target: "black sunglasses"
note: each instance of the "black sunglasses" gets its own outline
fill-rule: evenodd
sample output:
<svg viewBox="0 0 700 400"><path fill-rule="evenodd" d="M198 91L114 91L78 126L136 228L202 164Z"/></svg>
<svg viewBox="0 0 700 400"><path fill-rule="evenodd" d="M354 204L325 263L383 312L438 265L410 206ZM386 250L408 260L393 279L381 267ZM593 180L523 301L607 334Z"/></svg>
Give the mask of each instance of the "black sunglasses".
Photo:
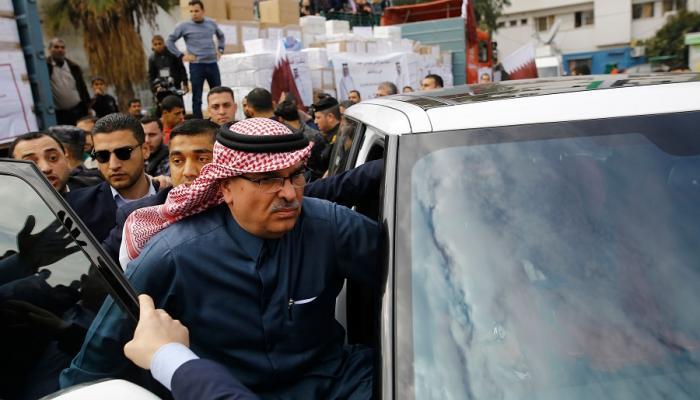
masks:
<svg viewBox="0 0 700 400"><path fill-rule="evenodd" d="M140 144L136 146L128 146L115 149L112 151L107 150L93 151L91 155L92 159L97 161L99 163L105 163L109 162L112 152L120 160L125 161L130 159L132 154L133 150L141 146L143 144Z"/></svg>

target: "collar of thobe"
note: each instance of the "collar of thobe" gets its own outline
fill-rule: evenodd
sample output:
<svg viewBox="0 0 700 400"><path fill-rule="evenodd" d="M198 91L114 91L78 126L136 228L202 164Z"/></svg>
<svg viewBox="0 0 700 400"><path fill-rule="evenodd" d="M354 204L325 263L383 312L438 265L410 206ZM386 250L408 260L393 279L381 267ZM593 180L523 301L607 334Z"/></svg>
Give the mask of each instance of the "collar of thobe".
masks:
<svg viewBox="0 0 700 400"><path fill-rule="evenodd" d="M222 205L225 207L226 221L226 229L230 236L236 240L245 253L249 256L251 260L258 260L266 239L259 238L244 230L237 222L226 205Z"/></svg>

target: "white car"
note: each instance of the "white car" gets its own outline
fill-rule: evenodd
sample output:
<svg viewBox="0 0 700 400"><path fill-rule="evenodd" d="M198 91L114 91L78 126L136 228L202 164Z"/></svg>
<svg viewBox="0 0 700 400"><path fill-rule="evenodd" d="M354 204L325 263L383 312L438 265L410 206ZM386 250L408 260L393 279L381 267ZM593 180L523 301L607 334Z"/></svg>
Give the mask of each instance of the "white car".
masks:
<svg viewBox="0 0 700 400"><path fill-rule="evenodd" d="M700 399L700 186L700 76L693 74L643 76L596 76L477 85L370 100L348 108L333 153L330 173L335 174L376 159L383 166L381 192L358 205L356 210L380 221L383 228L381 292L375 293L349 285L339 304L350 343L366 343L377 348L375 399ZM105 296L112 296L133 318L138 314L135 295L126 279L33 163L3 159L0 163L0 329L3 366L0 372L0 399L35 399L45 395L62 399L154 398L152 394L125 381L107 380L58 392L58 376L77 353L91 321Z"/></svg>
<svg viewBox="0 0 700 400"><path fill-rule="evenodd" d="M636 76L618 75L507 82L414 93L370 100L348 108L334 151L332 173L337 173L374 159L384 158L384 175L378 210L360 206L357 210L379 219L385 228L384 277L379 316L364 338L378 337L380 360L376 396L385 399L700 399L700 209L700 75L692 74ZM347 321L349 328L367 318L367 311L348 308ZM347 290L348 304L356 303L364 294Z"/></svg>

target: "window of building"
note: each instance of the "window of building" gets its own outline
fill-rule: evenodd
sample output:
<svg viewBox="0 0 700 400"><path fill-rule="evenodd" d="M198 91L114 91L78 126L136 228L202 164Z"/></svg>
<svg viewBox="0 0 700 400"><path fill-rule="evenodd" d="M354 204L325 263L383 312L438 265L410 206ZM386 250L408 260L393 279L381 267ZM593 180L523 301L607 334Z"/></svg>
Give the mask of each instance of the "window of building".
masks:
<svg viewBox="0 0 700 400"><path fill-rule="evenodd" d="M654 17L654 2L645 2L632 5L632 15L633 19L649 18Z"/></svg>
<svg viewBox="0 0 700 400"><path fill-rule="evenodd" d="M522 18L520 22L522 26L524 26L528 24L528 19L524 18L523 20Z"/></svg>
<svg viewBox="0 0 700 400"><path fill-rule="evenodd" d="M538 32L548 31L552 26L554 23L555 18L554 15L548 15L550 16L536 17L535 20L536 24L536 28Z"/></svg>
<svg viewBox="0 0 700 400"><path fill-rule="evenodd" d="M576 28L595 24L594 23L594 10L587 10L585 11L580 11L575 13L575 26Z"/></svg>
<svg viewBox="0 0 700 400"><path fill-rule="evenodd" d="M510 27L514 27L517 26L517 20L511 20L510 22L509 20L509 25Z"/></svg>
<svg viewBox="0 0 700 400"><path fill-rule="evenodd" d="M497 23L497 27L499 28L501 28L505 27L505 21L500 21Z"/></svg>
<svg viewBox="0 0 700 400"><path fill-rule="evenodd" d="M677 10L686 9L686 5L687 1L685 0L663 0L662 5L663 9L663 13Z"/></svg>

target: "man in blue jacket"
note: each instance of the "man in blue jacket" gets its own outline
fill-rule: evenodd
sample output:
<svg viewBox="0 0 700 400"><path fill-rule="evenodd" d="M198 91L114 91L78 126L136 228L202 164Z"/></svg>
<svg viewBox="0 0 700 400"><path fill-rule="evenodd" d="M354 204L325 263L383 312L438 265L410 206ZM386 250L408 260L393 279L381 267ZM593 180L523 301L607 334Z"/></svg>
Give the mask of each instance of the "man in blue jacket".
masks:
<svg viewBox="0 0 700 400"><path fill-rule="evenodd" d="M125 345L124 352L129 359L141 368L150 369L153 377L170 390L175 400L197 399L202 400L210 399L227 400L252 400L259 399L223 366L210 360L201 359L189 349L189 331L178 321L173 319L162 309L156 310L152 299L147 295L139 295L140 310L139 321L132 340Z"/></svg>
<svg viewBox="0 0 700 400"><path fill-rule="evenodd" d="M225 366L232 375L262 398L370 398L372 388L372 351L364 346L344 346L345 331L335 319L335 300L346 278L372 286L377 280L376 260L379 229L377 223L344 207L326 201L303 197L304 177L303 165L311 148L303 134L294 133L278 122L261 118L252 118L235 124L227 131L220 131L214 149L214 162L205 166L193 184L172 189L164 206L136 210L128 219L125 241L129 258L136 258L127 268L126 274L137 291L151 295L156 304L189 327L193 352ZM81 351L60 377L63 387L86 381L122 375L130 364L120 353L133 328L126 315L109 299L94 320Z"/></svg>
<svg viewBox="0 0 700 400"><path fill-rule="evenodd" d="M117 207L156 193L159 187L145 175L144 161L149 157L150 150L145 141L145 134L140 122L127 114L116 113L105 116L97 121L93 130L93 156L97 161L100 172L105 181L100 184L68 192L66 198L68 203L99 241L103 241L115 225Z"/></svg>

